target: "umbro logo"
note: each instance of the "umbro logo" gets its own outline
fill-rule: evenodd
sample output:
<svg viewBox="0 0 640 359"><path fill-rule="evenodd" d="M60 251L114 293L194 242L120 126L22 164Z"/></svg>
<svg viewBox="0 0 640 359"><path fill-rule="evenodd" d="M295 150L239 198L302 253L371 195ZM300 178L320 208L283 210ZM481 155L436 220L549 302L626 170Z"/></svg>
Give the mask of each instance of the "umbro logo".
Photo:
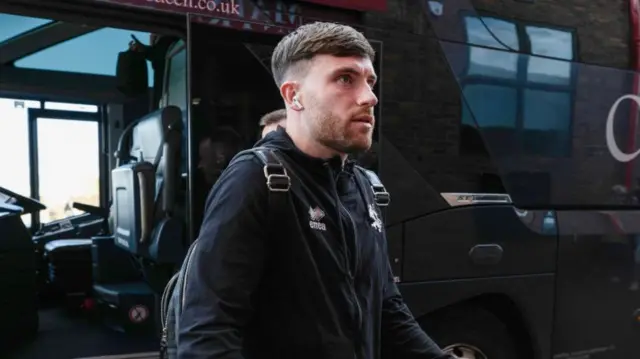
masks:
<svg viewBox="0 0 640 359"><path fill-rule="evenodd" d="M321 221L325 217L325 213L318 207L312 208L314 207L310 207L308 214L310 219L309 224L310 228L317 230L324 231L326 231L326 224Z"/></svg>

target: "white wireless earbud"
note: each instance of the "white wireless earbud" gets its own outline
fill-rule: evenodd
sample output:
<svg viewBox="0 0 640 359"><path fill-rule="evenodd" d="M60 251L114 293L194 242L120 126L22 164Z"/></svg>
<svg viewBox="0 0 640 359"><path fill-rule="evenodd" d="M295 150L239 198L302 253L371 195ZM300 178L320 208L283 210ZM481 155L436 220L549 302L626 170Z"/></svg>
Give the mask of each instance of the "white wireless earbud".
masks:
<svg viewBox="0 0 640 359"><path fill-rule="evenodd" d="M294 96L293 100L292 101L294 105L297 109L302 109L302 106L300 102L299 101L297 96Z"/></svg>

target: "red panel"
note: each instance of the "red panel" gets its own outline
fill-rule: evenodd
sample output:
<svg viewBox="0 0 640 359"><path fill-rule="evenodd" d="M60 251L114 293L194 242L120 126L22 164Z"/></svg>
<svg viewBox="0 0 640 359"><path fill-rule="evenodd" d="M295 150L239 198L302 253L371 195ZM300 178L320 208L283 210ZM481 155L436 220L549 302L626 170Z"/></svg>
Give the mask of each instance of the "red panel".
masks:
<svg viewBox="0 0 640 359"><path fill-rule="evenodd" d="M333 7L349 9L364 11L387 11L387 0L300 0L300 1L318 4Z"/></svg>

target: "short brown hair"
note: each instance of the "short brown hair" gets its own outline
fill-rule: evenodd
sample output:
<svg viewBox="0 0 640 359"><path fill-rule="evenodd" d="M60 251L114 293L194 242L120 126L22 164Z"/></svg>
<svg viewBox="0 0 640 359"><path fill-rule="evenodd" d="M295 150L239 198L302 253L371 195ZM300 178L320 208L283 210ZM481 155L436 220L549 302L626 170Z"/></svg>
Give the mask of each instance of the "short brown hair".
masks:
<svg viewBox="0 0 640 359"><path fill-rule="evenodd" d="M311 60L314 56L322 54L341 57L354 56L369 57L373 62L376 53L363 34L349 26L325 22L315 22L303 25L281 39L272 54L271 67L275 82L279 86L283 83L286 75L293 66L305 60Z"/></svg>
<svg viewBox="0 0 640 359"><path fill-rule="evenodd" d="M259 126L262 127L279 122L284 119L286 119L286 110L284 109L280 109L268 113L261 117L260 121L259 122Z"/></svg>

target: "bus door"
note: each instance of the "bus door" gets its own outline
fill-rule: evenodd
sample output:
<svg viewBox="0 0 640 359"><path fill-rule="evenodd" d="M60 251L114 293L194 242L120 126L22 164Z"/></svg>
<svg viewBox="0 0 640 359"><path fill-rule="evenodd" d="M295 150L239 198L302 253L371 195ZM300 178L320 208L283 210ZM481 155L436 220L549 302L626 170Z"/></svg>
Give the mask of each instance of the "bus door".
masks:
<svg viewBox="0 0 640 359"><path fill-rule="evenodd" d="M223 169L237 151L251 147L258 139L260 116L283 107L282 101L270 71L270 55L278 40L296 26L276 26L273 19L268 17L262 10L258 11L251 2L242 2L238 14L220 6L219 17L208 14L189 14L187 53L190 116L189 123L189 169L192 239L198 233L208 192ZM242 19L255 19L251 23Z"/></svg>
<svg viewBox="0 0 640 359"><path fill-rule="evenodd" d="M553 341L553 358L618 358L636 356L640 348L640 311L640 207L638 203L638 153L635 148L635 110L640 101L633 87L637 73L618 67L614 56L625 58L630 50L626 46L616 47L606 42L590 45L590 41L597 33L624 43L628 33L606 28L598 22L578 21L577 9L568 4L563 16L549 5L514 2L504 6L484 1L476 8L468 1L427 1L427 12L444 54L456 78L466 109L462 120L469 130L478 134L497 166L507 192L519 209L542 211L542 215L531 228L558 240ZM614 16L612 8L593 8L601 17ZM596 46L609 46L606 58L595 56Z"/></svg>

